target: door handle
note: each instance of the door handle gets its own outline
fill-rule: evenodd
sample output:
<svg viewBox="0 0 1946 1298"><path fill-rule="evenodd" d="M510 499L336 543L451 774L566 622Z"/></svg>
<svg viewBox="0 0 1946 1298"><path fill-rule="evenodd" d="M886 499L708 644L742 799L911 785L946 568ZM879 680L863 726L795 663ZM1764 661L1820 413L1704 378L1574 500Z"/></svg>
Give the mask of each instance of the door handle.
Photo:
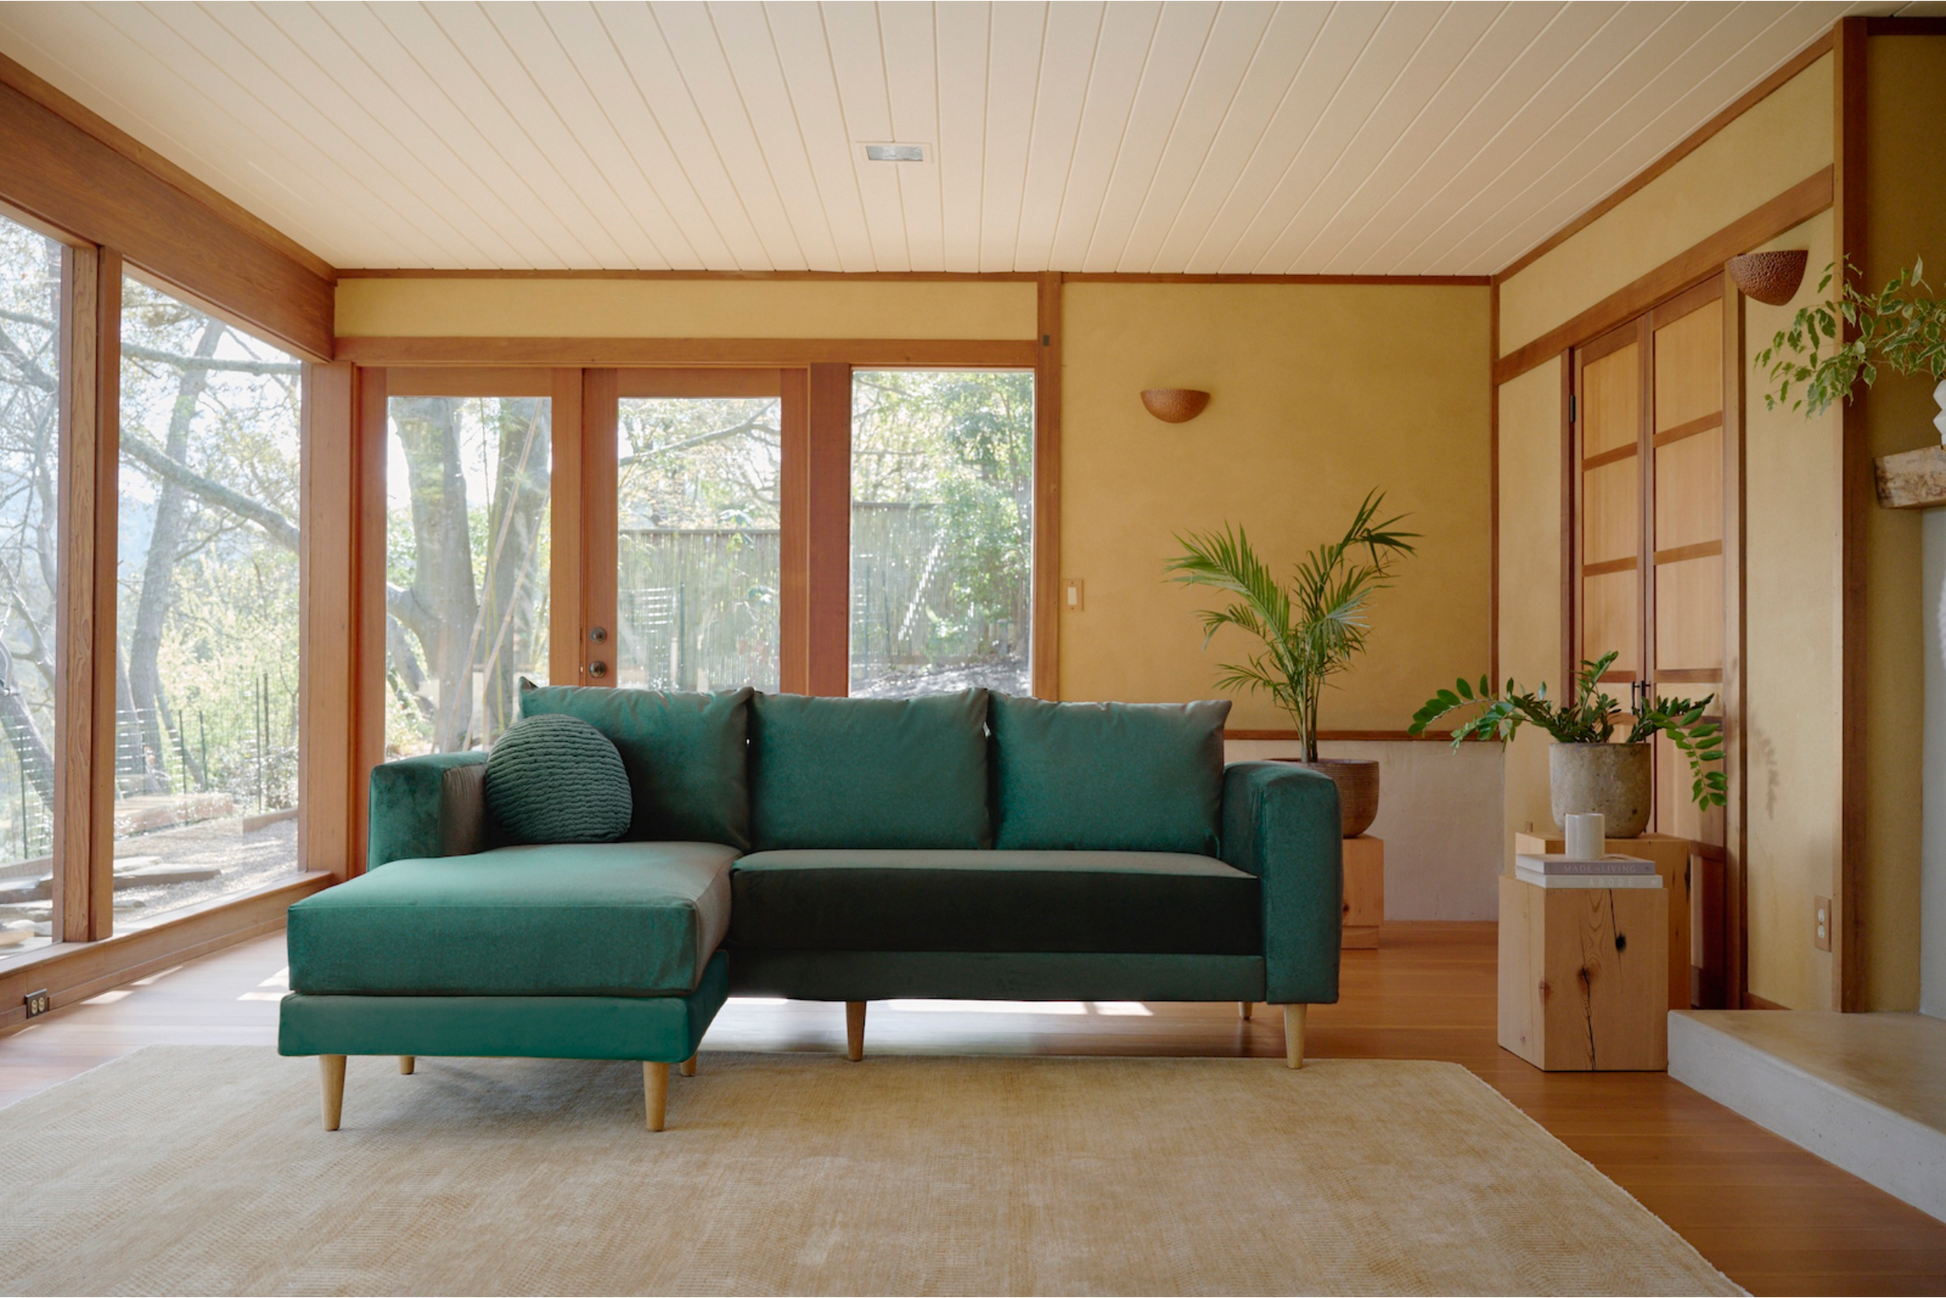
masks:
<svg viewBox="0 0 1946 1298"><path fill-rule="evenodd" d="M587 670L590 676L598 679L604 677L607 673L607 664L601 660L594 660L589 663Z"/></svg>

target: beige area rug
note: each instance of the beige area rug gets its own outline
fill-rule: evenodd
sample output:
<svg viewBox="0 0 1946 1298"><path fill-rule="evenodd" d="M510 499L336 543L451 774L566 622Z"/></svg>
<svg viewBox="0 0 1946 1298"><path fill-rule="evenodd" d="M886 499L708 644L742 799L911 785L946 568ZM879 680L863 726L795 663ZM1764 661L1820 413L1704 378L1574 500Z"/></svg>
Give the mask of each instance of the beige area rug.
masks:
<svg viewBox="0 0 1946 1298"><path fill-rule="evenodd" d="M562 1061L425 1060L409 1078L389 1058L352 1060L341 1132L320 1130L316 1065L255 1048L150 1047L0 1112L0 1292L59 1293L1731 1293L1740 1292L1634 1200L1462 1068L1444 1063L1322 1060L1294 1073L1271 1060L868 1057L704 1054L696 1078L671 1077L668 1132L644 1130L638 1065Z"/></svg>

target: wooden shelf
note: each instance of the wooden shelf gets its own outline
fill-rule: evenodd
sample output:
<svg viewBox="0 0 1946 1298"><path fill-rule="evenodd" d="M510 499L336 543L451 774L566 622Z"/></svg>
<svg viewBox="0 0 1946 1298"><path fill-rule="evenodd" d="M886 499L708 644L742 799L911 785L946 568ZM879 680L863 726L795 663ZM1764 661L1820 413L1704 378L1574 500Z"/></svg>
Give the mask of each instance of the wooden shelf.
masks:
<svg viewBox="0 0 1946 1298"><path fill-rule="evenodd" d="M1883 507L1897 509L1922 509L1946 504L1946 446L1928 446L1916 450L1880 457L1875 460L1875 475L1878 500Z"/></svg>

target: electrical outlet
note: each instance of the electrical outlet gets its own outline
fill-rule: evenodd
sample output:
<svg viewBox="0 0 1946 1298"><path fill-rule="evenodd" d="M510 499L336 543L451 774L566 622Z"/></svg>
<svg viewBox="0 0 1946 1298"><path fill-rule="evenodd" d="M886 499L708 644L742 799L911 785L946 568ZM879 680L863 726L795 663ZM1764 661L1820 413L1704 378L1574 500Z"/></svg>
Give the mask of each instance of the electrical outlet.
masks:
<svg viewBox="0 0 1946 1298"><path fill-rule="evenodd" d="M1831 943L1832 905L1830 898L1814 897L1814 947L1818 950L1828 952L1832 949Z"/></svg>
<svg viewBox="0 0 1946 1298"><path fill-rule="evenodd" d="M27 993L24 997L26 1017L30 1019L46 1013L50 1007L49 992L44 989Z"/></svg>

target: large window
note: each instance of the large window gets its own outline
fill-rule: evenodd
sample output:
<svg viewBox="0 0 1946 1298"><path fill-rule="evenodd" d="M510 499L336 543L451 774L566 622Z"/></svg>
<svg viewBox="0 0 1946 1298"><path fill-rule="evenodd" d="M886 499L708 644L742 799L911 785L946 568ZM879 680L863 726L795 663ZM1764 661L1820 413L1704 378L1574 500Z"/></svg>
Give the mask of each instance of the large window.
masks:
<svg viewBox="0 0 1946 1298"><path fill-rule="evenodd" d="M1031 372L856 371L853 382L850 691L853 696L889 696L941 692L983 686L1023 695L1030 693L1032 463L1034 398Z"/></svg>
<svg viewBox="0 0 1946 1298"><path fill-rule="evenodd" d="M297 870L301 365L296 359L131 276L123 284L117 575L114 907L116 928L134 927L178 908L277 881Z"/></svg>
<svg viewBox="0 0 1946 1298"><path fill-rule="evenodd" d="M54 791L54 691L58 658L55 601L63 551L57 527L61 247L53 241L0 217L0 586L0 752L0 959L48 944L56 927L52 913L51 822Z"/></svg>
<svg viewBox="0 0 1946 1298"><path fill-rule="evenodd" d="M780 571L779 482L781 451L778 397L735 398L622 398L618 413L618 536L616 684L659 689L704 690L745 685L775 691L779 679Z"/></svg>
<svg viewBox="0 0 1946 1298"><path fill-rule="evenodd" d="M547 677L549 503L551 487L551 402L541 397L392 396L389 401L387 479L387 621L386 758L485 747L519 717L517 692L522 677L543 684Z"/></svg>

